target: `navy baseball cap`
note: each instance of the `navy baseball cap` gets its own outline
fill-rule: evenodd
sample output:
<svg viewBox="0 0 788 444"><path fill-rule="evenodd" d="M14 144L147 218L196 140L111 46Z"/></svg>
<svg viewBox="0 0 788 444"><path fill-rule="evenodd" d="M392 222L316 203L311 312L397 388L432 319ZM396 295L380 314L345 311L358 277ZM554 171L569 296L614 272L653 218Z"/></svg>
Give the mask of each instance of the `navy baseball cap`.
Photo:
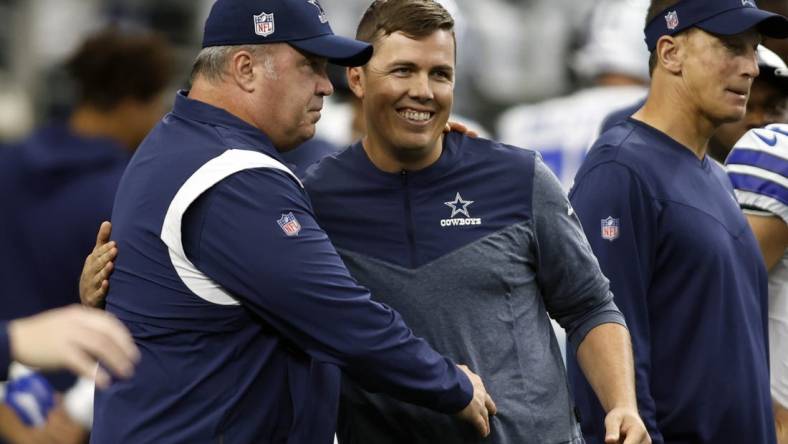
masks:
<svg viewBox="0 0 788 444"><path fill-rule="evenodd" d="M332 63L345 66L358 66L366 64L372 55L373 49L370 44L356 40L335 35L330 27L325 11L317 0L216 0L205 23L202 47L233 45L280 43L287 43L296 48L311 54L326 58Z"/></svg>
<svg viewBox="0 0 788 444"><path fill-rule="evenodd" d="M692 27L697 27L712 34L723 35L731 35L738 34L754 27L764 36L776 38L788 38L788 19L780 15L759 9L754 0L683 0L676 4L666 9L659 14L646 25L645 31L646 41L649 51L653 51L659 38L664 35L672 35Z"/></svg>

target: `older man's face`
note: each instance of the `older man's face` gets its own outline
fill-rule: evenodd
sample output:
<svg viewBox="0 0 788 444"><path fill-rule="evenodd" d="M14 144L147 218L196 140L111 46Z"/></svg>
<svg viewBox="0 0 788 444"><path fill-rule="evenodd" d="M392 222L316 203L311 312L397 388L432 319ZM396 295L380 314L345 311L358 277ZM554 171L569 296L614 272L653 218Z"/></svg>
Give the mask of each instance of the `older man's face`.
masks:
<svg viewBox="0 0 788 444"><path fill-rule="evenodd" d="M327 64L326 59L301 52L286 44L276 44L269 56L260 57L257 61L261 87L255 93L255 105L259 110L259 115L271 116L261 123L261 127L279 151L288 151L314 136L317 122L320 118L324 97L332 94L333 88L327 76L326 69Z"/></svg>

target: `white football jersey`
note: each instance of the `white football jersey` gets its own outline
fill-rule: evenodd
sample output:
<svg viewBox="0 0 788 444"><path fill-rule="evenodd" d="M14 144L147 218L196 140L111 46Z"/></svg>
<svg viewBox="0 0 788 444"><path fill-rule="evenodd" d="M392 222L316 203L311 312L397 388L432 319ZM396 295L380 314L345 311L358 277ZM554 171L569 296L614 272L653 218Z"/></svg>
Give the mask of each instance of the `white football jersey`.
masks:
<svg viewBox="0 0 788 444"><path fill-rule="evenodd" d="M745 211L776 216L788 224L788 124L774 124L761 129L750 130L739 140L726 161L726 168L733 184L740 204ZM784 407L788 407L788 249L780 261L769 273L769 329L771 376L771 387L773 399Z"/></svg>
<svg viewBox="0 0 788 444"><path fill-rule="evenodd" d="M498 120L497 129L498 140L504 143L524 148L534 149L541 154L545 162L561 181L566 191L570 189L576 173L583 161L587 151L598 137L601 124L610 113L634 104L643 99L647 93L647 88L643 86L609 86L584 89L573 94L539 103L517 106L506 111Z"/></svg>

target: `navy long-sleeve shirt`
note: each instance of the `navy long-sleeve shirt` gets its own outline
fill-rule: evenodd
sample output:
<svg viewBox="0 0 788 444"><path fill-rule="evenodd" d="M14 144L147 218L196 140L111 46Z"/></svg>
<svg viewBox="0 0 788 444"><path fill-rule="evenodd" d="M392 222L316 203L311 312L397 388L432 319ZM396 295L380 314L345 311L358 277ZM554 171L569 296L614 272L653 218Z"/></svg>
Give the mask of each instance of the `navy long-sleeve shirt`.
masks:
<svg viewBox="0 0 788 444"><path fill-rule="evenodd" d="M655 443L772 443L775 439L769 391L767 325L767 274L755 239L733 195L732 187L723 169L707 156L701 159L667 135L639 121L629 119L602 134L578 174L570 198L605 275L609 278L616 303L625 315L633 342L639 410ZM604 413L575 362L570 355L569 370L588 443L604 442Z"/></svg>
<svg viewBox="0 0 788 444"><path fill-rule="evenodd" d="M10 340L8 332L8 324L5 322L0 322L0 381L3 381L7 379L8 368L11 362L10 349Z"/></svg>
<svg viewBox="0 0 788 444"><path fill-rule="evenodd" d="M311 205L297 178L283 164L267 136L229 113L178 94L173 112L163 119L137 151L121 181L113 213L114 235L120 250L106 306L128 326L143 355L134 377L97 392L92 443L184 442L193 443L330 443L335 429L341 370L370 390L379 391L450 414L465 408L473 392L468 379L449 361L412 334L395 311L370 299L369 291L355 283L313 215Z"/></svg>

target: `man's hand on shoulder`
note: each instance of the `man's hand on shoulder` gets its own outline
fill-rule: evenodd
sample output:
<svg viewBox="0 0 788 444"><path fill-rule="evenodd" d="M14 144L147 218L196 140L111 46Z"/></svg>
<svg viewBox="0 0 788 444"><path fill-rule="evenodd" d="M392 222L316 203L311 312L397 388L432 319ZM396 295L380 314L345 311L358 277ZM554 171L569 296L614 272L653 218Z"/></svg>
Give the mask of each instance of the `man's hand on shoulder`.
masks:
<svg viewBox="0 0 788 444"><path fill-rule="evenodd" d="M114 266L114 260L118 252L115 242L110 241L111 227L111 223L106 221L101 224L96 240L96 243L92 251L85 261L79 283L80 300L83 305L96 308L103 308L105 304L105 299L109 286L108 280Z"/></svg>
<svg viewBox="0 0 788 444"><path fill-rule="evenodd" d="M458 132L469 137L474 138L478 138L478 133L470 129L465 125L461 123L454 121L448 121L444 129L444 133L448 133L453 131Z"/></svg>
<svg viewBox="0 0 788 444"><path fill-rule="evenodd" d="M486 437L490 434L489 415L495 415L497 410L494 402L487 392L481 379L466 366L462 365L457 365L466 375L472 383L474 390L473 397L469 404L461 411L456 415L461 419L470 423L475 427L482 437Z"/></svg>
<svg viewBox="0 0 788 444"><path fill-rule="evenodd" d="M610 410L605 417L605 426L606 430L605 439L605 444L649 444L652 442L645 426L636 408L628 407L617 407Z"/></svg>

